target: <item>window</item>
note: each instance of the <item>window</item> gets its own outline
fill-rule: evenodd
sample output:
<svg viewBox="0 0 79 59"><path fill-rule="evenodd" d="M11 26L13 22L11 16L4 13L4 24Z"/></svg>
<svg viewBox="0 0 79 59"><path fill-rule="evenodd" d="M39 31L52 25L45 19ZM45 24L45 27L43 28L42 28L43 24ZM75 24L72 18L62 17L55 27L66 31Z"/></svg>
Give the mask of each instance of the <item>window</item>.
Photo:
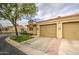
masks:
<svg viewBox="0 0 79 59"><path fill-rule="evenodd" d="M8 31L10 29L6 28L5 27L5 31Z"/></svg>
<svg viewBox="0 0 79 59"><path fill-rule="evenodd" d="M28 29L31 31L33 31L33 28L31 27Z"/></svg>

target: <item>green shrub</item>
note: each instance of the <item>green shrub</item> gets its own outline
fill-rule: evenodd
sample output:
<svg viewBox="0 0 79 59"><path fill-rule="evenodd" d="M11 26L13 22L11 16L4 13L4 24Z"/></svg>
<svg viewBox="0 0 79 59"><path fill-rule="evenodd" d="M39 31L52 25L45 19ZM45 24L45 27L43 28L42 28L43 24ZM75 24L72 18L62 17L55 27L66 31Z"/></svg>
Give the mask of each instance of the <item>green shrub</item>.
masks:
<svg viewBox="0 0 79 59"><path fill-rule="evenodd" d="M26 32L28 31L24 31L20 33L24 35L28 35L30 34Z"/></svg>
<svg viewBox="0 0 79 59"><path fill-rule="evenodd" d="M16 36L12 36L11 39L16 40L14 41L20 42L28 40L32 38L30 35L21 35L17 37Z"/></svg>

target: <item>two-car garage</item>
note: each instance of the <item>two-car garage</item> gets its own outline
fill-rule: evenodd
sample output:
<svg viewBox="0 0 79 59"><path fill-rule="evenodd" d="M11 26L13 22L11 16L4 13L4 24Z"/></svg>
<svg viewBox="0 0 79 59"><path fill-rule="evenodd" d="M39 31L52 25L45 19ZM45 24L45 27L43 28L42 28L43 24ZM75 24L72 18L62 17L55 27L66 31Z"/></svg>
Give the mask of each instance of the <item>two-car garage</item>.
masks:
<svg viewBox="0 0 79 59"><path fill-rule="evenodd" d="M62 35L62 38L65 39L79 39L79 22L78 21L76 22L63 22L62 25L62 33L61 31ZM57 24L48 24L46 25L40 25L40 36L43 37L48 37L57 38Z"/></svg>
<svg viewBox="0 0 79 59"><path fill-rule="evenodd" d="M79 39L79 15L75 15L73 16L63 17L57 18L53 20L46 21L40 22L38 23L39 27L39 30L38 33L39 31L38 35L42 37L48 37L57 38L70 39ZM39 33L40 33L40 34L39 35Z"/></svg>

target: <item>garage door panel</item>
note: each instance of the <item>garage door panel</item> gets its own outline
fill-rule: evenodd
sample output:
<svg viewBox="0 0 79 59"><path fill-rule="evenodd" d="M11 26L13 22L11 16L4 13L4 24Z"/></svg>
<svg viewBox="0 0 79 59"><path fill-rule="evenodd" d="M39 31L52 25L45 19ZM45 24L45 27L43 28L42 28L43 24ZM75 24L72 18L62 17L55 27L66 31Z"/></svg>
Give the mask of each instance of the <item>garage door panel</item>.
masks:
<svg viewBox="0 0 79 59"><path fill-rule="evenodd" d="M72 23L64 23L63 26L63 38L70 39L79 39L79 22L74 22Z"/></svg>
<svg viewBox="0 0 79 59"><path fill-rule="evenodd" d="M41 25L40 28L40 36L47 37L56 37L56 24L51 24L53 25Z"/></svg>

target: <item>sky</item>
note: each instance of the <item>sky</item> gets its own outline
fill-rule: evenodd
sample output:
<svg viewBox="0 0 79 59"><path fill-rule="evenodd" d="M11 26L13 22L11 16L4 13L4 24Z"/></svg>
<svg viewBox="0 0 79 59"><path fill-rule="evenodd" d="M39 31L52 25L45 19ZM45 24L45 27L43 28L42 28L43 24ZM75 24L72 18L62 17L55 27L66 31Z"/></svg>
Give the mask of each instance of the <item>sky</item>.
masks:
<svg viewBox="0 0 79 59"><path fill-rule="evenodd" d="M38 6L38 10L37 14L33 19L37 21L41 21L46 20L52 18L54 18L60 16L67 16L73 14L78 14L79 12L79 3L36 3L37 8ZM28 24L28 20L22 19L22 20L17 22L18 24L23 25L27 25ZM12 26L10 22L8 21L6 21L2 20L4 21L0 20L0 22L3 26L11 25ZM6 25L6 24L7 24L8 25Z"/></svg>
<svg viewBox="0 0 79 59"><path fill-rule="evenodd" d="M38 11L39 9L37 17L42 17L44 21L45 20L51 18L53 18L59 16L65 16L73 14L79 13L79 4L77 3L51 3L53 4L49 3L44 3L46 4L38 4Z"/></svg>

